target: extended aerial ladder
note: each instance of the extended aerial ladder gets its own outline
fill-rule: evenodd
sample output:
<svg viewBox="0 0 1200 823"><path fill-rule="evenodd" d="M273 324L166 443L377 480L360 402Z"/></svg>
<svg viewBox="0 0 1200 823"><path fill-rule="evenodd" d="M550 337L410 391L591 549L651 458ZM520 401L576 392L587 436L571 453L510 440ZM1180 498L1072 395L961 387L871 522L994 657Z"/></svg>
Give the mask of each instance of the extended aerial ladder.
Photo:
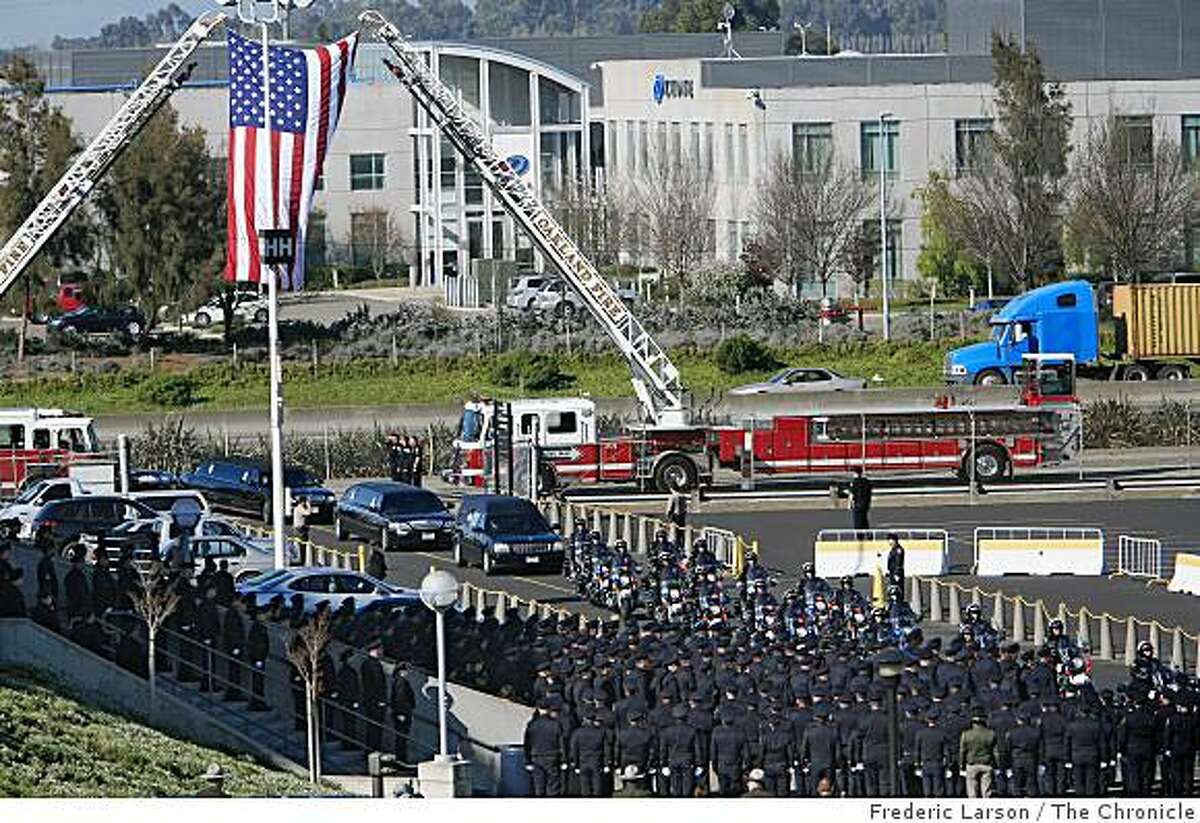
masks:
<svg viewBox="0 0 1200 823"><path fill-rule="evenodd" d="M445 86L424 61L420 52L377 11L367 10L358 17L396 55L398 62L384 62L426 111L452 145L466 158L540 251L562 274L628 361L633 384L647 422L658 429L687 428L691 423L679 370L551 214L495 150L490 140L463 108L454 94Z"/></svg>
<svg viewBox="0 0 1200 823"><path fill-rule="evenodd" d="M45 244L71 215L137 134L190 74L192 66L187 64L189 57L227 17L221 12L211 11L200 15L69 168L0 251L0 296L4 295Z"/></svg>

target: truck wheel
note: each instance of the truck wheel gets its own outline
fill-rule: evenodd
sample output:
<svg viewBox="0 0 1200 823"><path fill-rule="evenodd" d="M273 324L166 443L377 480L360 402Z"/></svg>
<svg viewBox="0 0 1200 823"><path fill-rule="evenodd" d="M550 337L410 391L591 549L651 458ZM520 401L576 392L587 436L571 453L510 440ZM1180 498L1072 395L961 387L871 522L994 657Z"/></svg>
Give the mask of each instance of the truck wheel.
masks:
<svg viewBox="0 0 1200 823"><path fill-rule="evenodd" d="M206 312L198 312L194 320L194 325L198 328L203 329L209 327L212 323L212 317Z"/></svg>
<svg viewBox="0 0 1200 823"><path fill-rule="evenodd" d="M1125 368L1122 377L1125 382L1144 382L1151 379L1151 375L1149 369L1139 364L1133 364Z"/></svg>
<svg viewBox="0 0 1200 823"><path fill-rule="evenodd" d="M1007 383L1004 373L996 369L986 369L978 374L975 380L975 384L984 386L1003 385Z"/></svg>
<svg viewBox="0 0 1200 823"><path fill-rule="evenodd" d="M987 443L979 446L965 458L960 469L960 478L968 483L971 479L971 461L974 460L975 469L974 474L976 481L992 482L1003 478L1007 472L1009 458L1003 448L994 444Z"/></svg>
<svg viewBox="0 0 1200 823"><path fill-rule="evenodd" d="M655 468L654 473L655 487L662 492L669 492L676 488L682 491L690 491L696 488L698 481L697 471L694 462L685 456L676 454L664 457Z"/></svg>
<svg viewBox="0 0 1200 823"><path fill-rule="evenodd" d="M1167 381L1178 381L1187 379L1190 375L1189 370L1186 366L1179 364L1168 364L1161 367L1157 372L1156 379Z"/></svg>

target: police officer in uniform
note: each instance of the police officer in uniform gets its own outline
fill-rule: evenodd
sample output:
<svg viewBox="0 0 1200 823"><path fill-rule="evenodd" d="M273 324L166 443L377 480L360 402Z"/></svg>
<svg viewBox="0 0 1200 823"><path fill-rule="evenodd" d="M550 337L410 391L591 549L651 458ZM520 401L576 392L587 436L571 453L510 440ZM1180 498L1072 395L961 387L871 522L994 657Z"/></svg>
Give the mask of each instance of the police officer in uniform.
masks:
<svg viewBox="0 0 1200 823"><path fill-rule="evenodd" d="M669 793L671 797L679 798L691 796L695 778L695 772L703 757L699 735L686 721L688 709L680 704L672 709L673 723L659 735L659 762L663 764L663 775L668 778Z"/></svg>
<svg viewBox="0 0 1200 823"><path fill-rule="evenodd" d="M579 782L580 795L584 797L603 797L606 793L606 777L610 772L613 759L613 748L612 737L608 730L602 727L600 712L593 710L588 716L586 722L572 734L568 746L568 759Z"/></svg>
<svg viewBox="0 0 1200 823"><path fill-rule="evenodd" d="M361 683L363 712L366 718L365 740L368 752L377 752L382 750L382 734L388 702L388 689L387 678L380 660L383 650L382 640L375 638L367 645L367 656L359 666L359 678Z"/></svg>
<svg viewBox="0 0 1200 823"><path fill-rule="evenodd" d="M251 670L251 699L249 707L251 712L265 711L269 709L263 699L265 686L265 668L270 648L269 635L263 621L263 614L255 605L252 599L246 603L246 613L250 623L247 633L246 648L246 658Z"/></svg>
<svg viewBox="0 0 1200 823"><path fill-rule="evenodd" d="M736 717L732 707L727 706L721 715L721 723L713 732L710 743L712 768L717 777L719 794L723 797L738 797L744 791L743 776L748 769L750 761L750 749L745 735L735 724Z"/></svg>
<svg viewBox="0 0 1200 823"><path fill-rule="evenodd" d="M408 736L411 730L413 711L415 707L415 693L407 678L408 664L402 660L396 664L392 674L389 701L395 740L394 744L396 757L402 763L408 763Z"/></svg>
<svg viewBox="0 0 1200 823"><path fill-rule="evenodd" d="M915 759L919 766L923 798L940 798L946 796L945 772L951 761L948 735L945 729L939 726L942 713L935 706L926 712L926 726L915 734Z"/></svg>
<svg viewBox="0 0 1200 823"><path fill-rule="evenodd" d="M1100 763L1107 759L1103 730L1101 724L1092 707L1084 705L1080 707L1075 717L1067 723L1067 757L1071 767L1076 795L1086 797L1098 797L1100 793Z"/></svg>
<svg viewBox="0 0 1200 823"><path fill-rule="evenodd" d="M567 764L566 742L558 721L551 716L548 704L540 705L526 726L523 743L526 770L530 777L532 795L536 797L561 797L563 792L562 774Z"/></svg>
<svg viewBox="0 0 1200 823"><path fill-rule="evenodd" d="M1060 711L1059 701L1055 698L1050 698L1043 703L1043 712L1040 722L1042 737L1041 764L1044 768L1042 784L1042 795L1050 797L1060 797L1065 795L1067 786L1067 724Z"/></svg>
<svg viewBox="0 0 1200 823"><path fill-rule="evenodd" d="M1020 798L1036 797L1038 793L1038 781L1042 742L1040 728L1032 722L1030 714L1024 710L1019 710L1015 715L1015 724L1006 734L1004 750L1012 772L1009 782L1010 796Z"/></svg>

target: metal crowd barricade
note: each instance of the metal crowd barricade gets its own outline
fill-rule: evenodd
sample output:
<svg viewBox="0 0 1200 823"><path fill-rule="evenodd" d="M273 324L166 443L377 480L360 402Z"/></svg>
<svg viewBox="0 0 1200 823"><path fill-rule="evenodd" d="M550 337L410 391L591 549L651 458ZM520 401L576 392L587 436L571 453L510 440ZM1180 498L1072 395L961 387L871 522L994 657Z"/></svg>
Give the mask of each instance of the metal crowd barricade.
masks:
<svg viewBox="0 0 1200 823"><path fill-rule="evenodd" d="M1151 581L1163 580L1162 544L1160 539L1122 535L1118 536L1117 567L1114 575L1138 578L1145 578Z"/></svg>

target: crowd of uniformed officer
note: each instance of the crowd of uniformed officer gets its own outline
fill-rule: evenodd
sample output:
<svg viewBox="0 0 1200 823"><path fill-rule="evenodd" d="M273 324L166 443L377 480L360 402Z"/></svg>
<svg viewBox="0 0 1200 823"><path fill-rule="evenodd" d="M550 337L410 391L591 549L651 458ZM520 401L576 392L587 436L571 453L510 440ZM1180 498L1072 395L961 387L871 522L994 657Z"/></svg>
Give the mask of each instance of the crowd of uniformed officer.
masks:
<svg viewBox="0 0 1200 823"><path fill-rule="evenodd" d="M403 436L394 433L388 435L386 441L390 477L393 481L405 483L416 486L422 485L425 463L424 448L420 440L413 436Z"/></svg>

